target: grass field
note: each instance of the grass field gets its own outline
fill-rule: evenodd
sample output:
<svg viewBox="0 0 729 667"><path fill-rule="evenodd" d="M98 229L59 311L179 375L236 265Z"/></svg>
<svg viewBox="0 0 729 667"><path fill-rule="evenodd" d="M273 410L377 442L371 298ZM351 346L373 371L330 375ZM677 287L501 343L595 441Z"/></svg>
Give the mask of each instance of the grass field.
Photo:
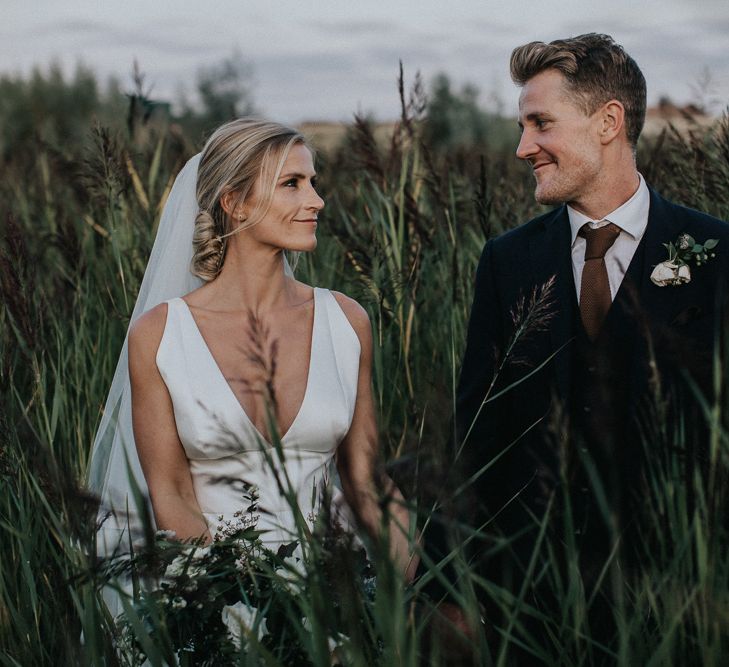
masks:
<svg viewBox="0 0 729 667"><path fill-rule="evenodd" d="M0 664L11 665L139 664L141 649L152 664L169 664L181 640L168 602L148 600L128 610L137 621L121 630L106 616L98 594L106 573L91 556L98 504L84 488L90 448L165 197L175 175L197 143L164 124L151 128L140 121L125 131L89 126L83 143L29 141L26 151L5 155L0 188L3 241L0 247L0 396ZM485 240L528 219L541 210L533 201L531 174L495 142L437 148L423 140L426 119L416 106L407 106L387 142L362 121L347 129L341 141L323 144L319 158L322 194L326 200L317 253L302 258L297 273L306 282L343 291L359 300L370 313L375 339L374 383L384 461L424 522L453 457L447 447L454 390L470 304L474 269ZM710 405L713 487L698 479L676 484L658 469L653 484L659 521L668 527L638 573L622 577L618 562L606 563L604 585L612 591L611 613L620 639L610 651L592 640L588 616L595 592L585 590L576 568L553 561L550 577L561 614L549 618L476 576L453 554L462 579L453 596L477 619L476 593L487 590L509 610L505 627L478 628L475 649L480 664L509 664L514 637L546 664L587 665L611 662L623 665L725 664L729 651L729 535L723 503L729 451L724 404ZM279 564L251 555L255 568L245 586L264 587L270 609L278 609L280 635L260 641L246 636L241 653L220 652L217 663L331 665L333 649L345 665L443 665L445 652L455 661L460 647L432 642L434 621L419 586L403 588L386 561L375 558L377 592L350 580L367 581L360 560L341 558L339 578L321 574L339 551L323 538L313 546L300 594L274 584L286 574ZM639 167L648 182L672 200L729 220L729 118L713 125L657 134L640 146ZM177 656L181 664L205 664L200 641ZM523 618L534 618L546 631L530 638ZM244 586L230 562L220 571L239 587ZM339 602L331 608L331 582L341 582ZM724 360L717 357L716 382L723 387ZM687 513L690 490L702 500ZM437 576L440 564L428 563L429 576ZM219 618L205 632L222 632ZM661 433L667 425L655 423L648 432Z"/></svg>

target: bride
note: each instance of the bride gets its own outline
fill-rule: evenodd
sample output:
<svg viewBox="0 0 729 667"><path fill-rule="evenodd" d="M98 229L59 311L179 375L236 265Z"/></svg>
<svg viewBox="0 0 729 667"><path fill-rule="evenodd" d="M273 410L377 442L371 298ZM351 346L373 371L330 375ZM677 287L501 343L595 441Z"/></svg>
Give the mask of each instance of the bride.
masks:
<svg viewBox="0 0 729 667"><path fill-rule="evenodd" d="M297 539L297 515L310 523L320 508L322 493L335 460L347 506L372 538L381 539L384 526L394 562L409 579L417 566L408 546L409 517L400 494L388 477L376 474L378 443L371 384L372 336L368 315L358 303L342 294L304 284L293 277L286 255L315 250L318 215L325 204L316 191L313 155L301 133L276 123L243 118L224 124L208 140L201 154L191 159L179 175L168 198L93 451L90 480L109 516L99 532L99 552L108 554L133 537L143 510L136 500L148 495L157 528L174 531L178 538L211 540L222 517L227 522L243 507L242 488L256 486L263 543L271 548Z"/></svg>

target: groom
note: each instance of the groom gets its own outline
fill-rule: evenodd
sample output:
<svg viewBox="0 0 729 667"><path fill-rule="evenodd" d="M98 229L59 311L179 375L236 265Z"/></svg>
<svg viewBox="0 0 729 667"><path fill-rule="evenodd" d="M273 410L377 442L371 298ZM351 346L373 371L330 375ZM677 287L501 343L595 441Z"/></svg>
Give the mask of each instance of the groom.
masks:
<svg viewBox="0 0 729 667"><path fill-rule="evenodd" d="M478 507L471 520L494 540L482 550L485 573L489 580L518 589L538 540L540 521L569 495L571 513L555 522L559 544L574 542L586 577L596 577L614 545L638 544L639 510L646 504L645 483L672 450L689 476L704 463L705 429L692 392L698 387L712 400L710 371L716 333L722 333L726 280L729 275L729 224L670 202L649 187L636 168L635 149L646 115L646 80L634 60L607 35L589 34L548 43L534 42L514 49L510 63L512 80L520 87L519 122L522 132L516 155L534 171L536 201L557 207L488 242L480 260L456 403L456 430L463 452L465 477L473 479L469 504ZM684 417L684 435L660 427L678 413ZM682 258L669 257L668 243Z"/></svg>

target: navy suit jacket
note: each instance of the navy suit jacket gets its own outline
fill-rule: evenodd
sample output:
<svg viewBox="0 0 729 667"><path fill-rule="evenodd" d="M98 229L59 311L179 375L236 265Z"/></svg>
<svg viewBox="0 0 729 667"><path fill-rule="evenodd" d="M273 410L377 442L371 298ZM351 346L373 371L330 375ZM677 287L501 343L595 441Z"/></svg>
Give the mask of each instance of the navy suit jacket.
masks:
<svg viewBox="0 0 729 667"><path fill-rule="evenodd" d="M571 261L570 230L566 206L562 206L488 242L479 262L467 341L457 393L456 428L458 443L463 449L461 478L475 476L469 505L479 505L488 514L497 514L514 496L534 511L544 502L559 475L561 452L550 444L550 431L560 428L555 417L569 413L577 397L572 395L575 335L579 315ZM681 386L685 396L687 372L703 389L709 389L708 377L715 335L723 329L726 280L729 276L729 223L672 203L651 190L648 224L604 324L611 331L612 342L628 355L627 371L619 380L618 391L627 393L625 420L637 422L645 394L656 387L652 380L660 376L662 392L671 386ZM700 266L691 266L692 280L680 286L658 287L649 280L654 266L669 258L665 245L685 232L701 243L710 238L719 239L715 257ZM530 297L552 281L545 298L549 303L524 337L509 349L520 310L528 310ZM479 514L475 520L481 525L485 515Z"/></svg>

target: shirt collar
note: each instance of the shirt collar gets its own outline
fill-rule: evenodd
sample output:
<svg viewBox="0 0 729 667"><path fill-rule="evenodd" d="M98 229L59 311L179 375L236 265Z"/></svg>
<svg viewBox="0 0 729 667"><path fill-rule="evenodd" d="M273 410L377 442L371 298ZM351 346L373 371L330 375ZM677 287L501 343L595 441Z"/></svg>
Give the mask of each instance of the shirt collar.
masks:
<svg viewBox="0 0 729 667"><path fill-rule="evenodd" d="M647 225L650 202L650 196L648 188L642 176L639 172L639 185L635 193L623 204L602 218L613 223L633 237L636 242L640 241ZM571 233L571 244L574 245L579 229L587 222L594 221L567 204Z"/></svg>

